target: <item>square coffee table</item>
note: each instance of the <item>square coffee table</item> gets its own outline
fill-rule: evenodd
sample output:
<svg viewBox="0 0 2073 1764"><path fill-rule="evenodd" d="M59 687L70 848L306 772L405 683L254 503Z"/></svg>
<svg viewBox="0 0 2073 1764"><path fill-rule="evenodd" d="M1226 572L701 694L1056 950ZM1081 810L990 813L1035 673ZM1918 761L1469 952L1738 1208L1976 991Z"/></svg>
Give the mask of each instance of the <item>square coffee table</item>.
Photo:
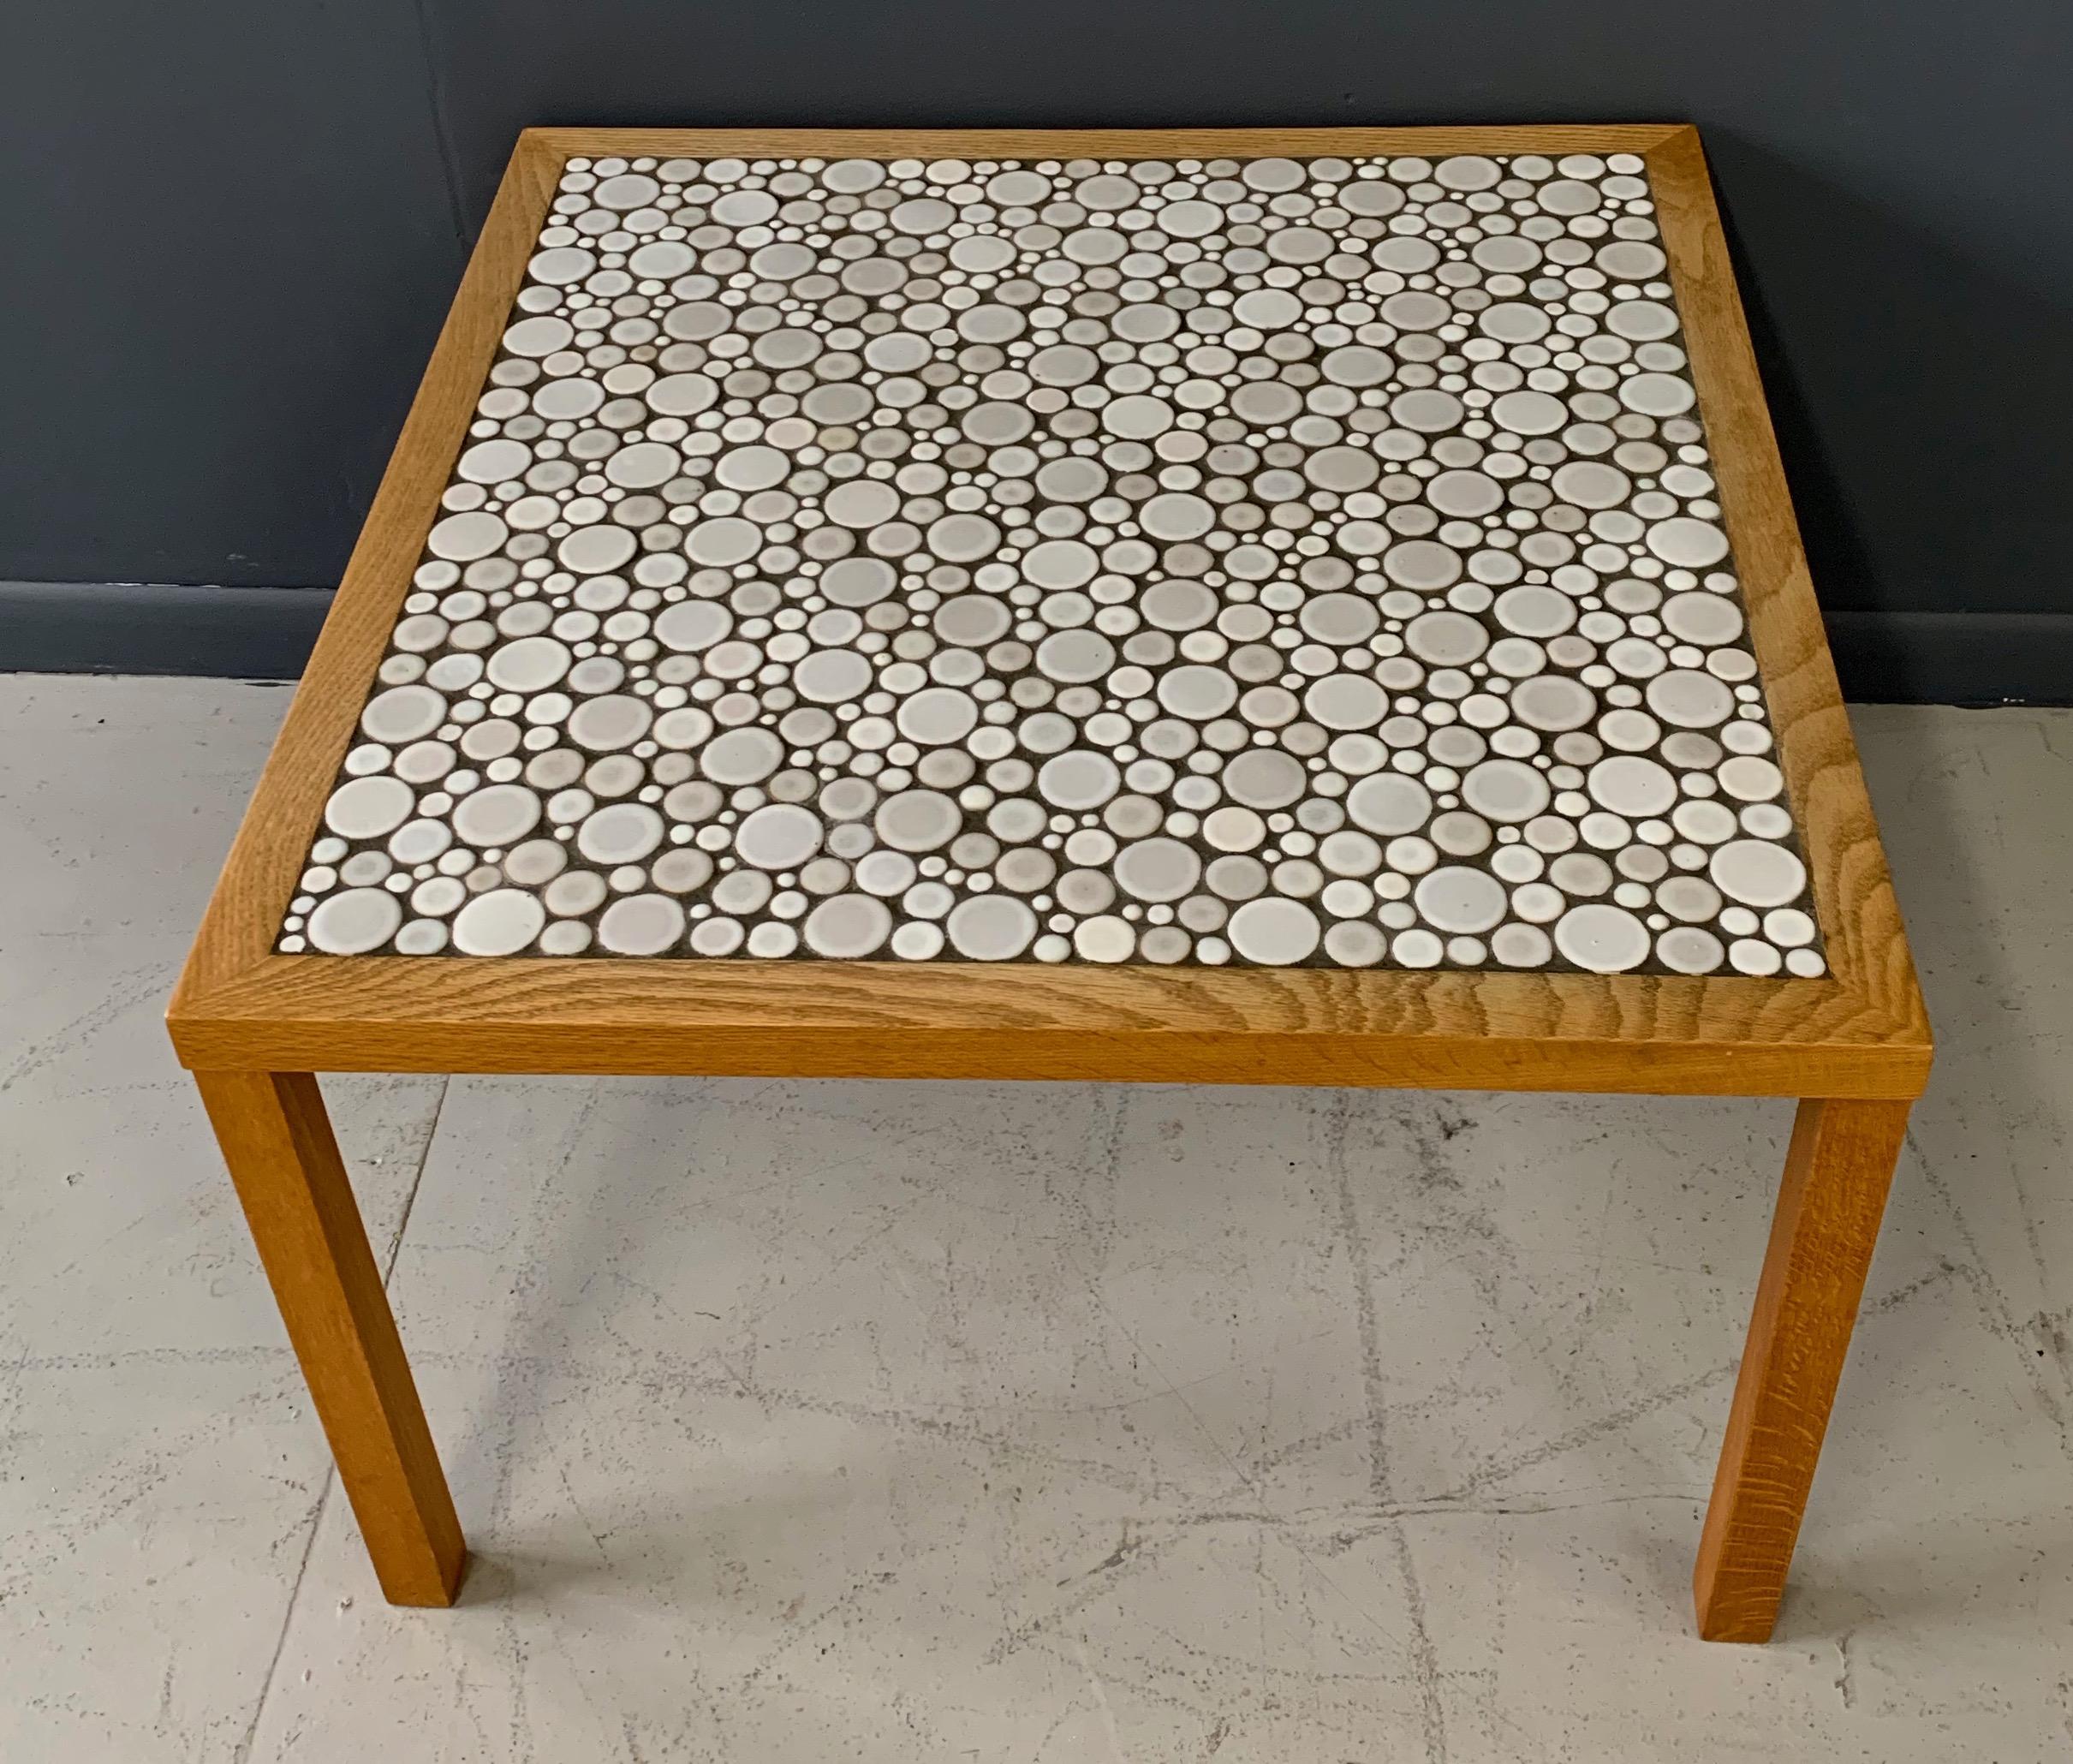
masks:
<svg viewBox="0 0 2073 1764"><path fill-rule="evenodd" d="M1679 126L925 133L537 129L521 136L316 650L226 867L169 1016L216 1129L384 1592L398 1604L450 1603L466 1561L461 1531L313 1074L339 1070L1045 1079L1790 1095L1802 1099L1695 1578L1701 1633L1750 1642L1770 1634L1929 1034L1792 516L1695 131Z"/></svg>

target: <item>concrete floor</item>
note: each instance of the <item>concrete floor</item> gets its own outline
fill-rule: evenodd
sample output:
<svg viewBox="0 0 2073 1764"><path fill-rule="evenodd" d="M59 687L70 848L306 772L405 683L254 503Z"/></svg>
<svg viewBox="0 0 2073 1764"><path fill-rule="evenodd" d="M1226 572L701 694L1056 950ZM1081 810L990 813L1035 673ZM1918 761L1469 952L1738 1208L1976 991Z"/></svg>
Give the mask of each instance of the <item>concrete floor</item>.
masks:
<svg viewBox="0 0 2073 1764"><path fill-rule="evenodd" d="M2066 1177L2072 1032L2073 712L1863 709L1856 718L1943 1050L1903 1162L1777 1641L1763 1649L1693 1641L1687 1582L1790 1115L1784 1103L1148 1088L408 1078L326 1084L477 1559L460 1610L404 1613L381 1603L200 1114L162 1034L162 1002L288 694L223 682L0 678L0 1758L32 1761L982 1761L2064 1760L2073 1755L2073 1199Z"/></svg>

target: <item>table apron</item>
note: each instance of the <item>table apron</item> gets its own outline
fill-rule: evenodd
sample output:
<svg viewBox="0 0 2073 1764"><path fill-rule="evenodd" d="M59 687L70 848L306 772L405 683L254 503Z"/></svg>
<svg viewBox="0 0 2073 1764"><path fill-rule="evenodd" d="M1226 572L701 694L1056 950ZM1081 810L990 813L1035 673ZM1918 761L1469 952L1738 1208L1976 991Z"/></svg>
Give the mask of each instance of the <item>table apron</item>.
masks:
<svg viewBox="0 0 2073 1764"><path fill-rule="evenodd" d="M547 1073L587 1075L1048 1081L1468 1089L1655 1094L1812 1095L1906 1099L1921 1094L1929 1066L1927 1049L1876 1045L1649 1043L1609 1040L1154 1030L912 1028L879 1034L849 1027L699 1030L570 1025L474 1024L464 1028L330 1023L181 1023L175 1034L182 1063L197 1070Z"/></svg>

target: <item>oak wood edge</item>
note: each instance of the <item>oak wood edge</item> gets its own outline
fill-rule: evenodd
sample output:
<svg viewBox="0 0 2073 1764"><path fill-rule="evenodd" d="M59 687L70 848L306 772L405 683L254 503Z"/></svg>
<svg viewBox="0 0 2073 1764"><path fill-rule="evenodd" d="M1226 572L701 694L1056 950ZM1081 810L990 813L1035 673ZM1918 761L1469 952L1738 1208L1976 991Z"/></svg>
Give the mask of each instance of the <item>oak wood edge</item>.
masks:
<svg viewBox="0 0 2073 1764"><path fill-rule="evenodd" d="M1154 1031L1090 1050L1085 1035L1020 1032L982 1037L941 1033L868 1046L853 1035L712 1038L688 1046L683 1036L648 1032L580 1038L570 1032L543 1037L521 1027L400 1045L384 1032L346 1040L335 1022L272 1025L265 1044L278 1058L265 1062L240 1058L243 1043L222 1049L206 1040L193 1045L191 1064L197 1073L294 1067L312 1071L672 1077L1230 1085L1653 1096L1798 1097L1815 1076L1806 1058L1774 1048L1748 1052L1677 1048L1642 1063L1627 1043L1573 1048L1557 1064L1539 1044L1459 1040L1405 1049L1345 1037L1306 1036L1233 1040ZM1816 1063L1821 1088L1852 1100L1911 1101L1919 1093L1926 1064L1914 1071L1854 1048L1835 1048Z"/></svg>
<svg viewBox="0 0 2073 1764"><path fill-rule="evenodd" d="M967 128L640 128L539 124L521 131L521 146L535 146L560 160L575 154L852 154L861 157L923 157L967 154L1164 158L1212 155L1409 152L1646 152L1691 128L1686 122L1456 124L1361 127L1284 125L1219 128L1109 128L1096 127Z"/></svg>
<svg viewBox="0 0 2073 1764"><path fill-rule="evenodd" d="M1041 969L1046 996L1033 1001L1012 968L933 963L934 974L879 963L783 964L783 995L774 994L765 969L750 1002L691 1002L700 963L271 956L235 981L178 998L168 1021L182 1064L198 1070L340 1070L1095 1080L1911 1098L1924 1088L1933 1050L1913 1029L1832 981L1689 980L1665 976L1457 976L1451 994L1428 998L1433 975L1389 973L1213 972L1192 983L1168 969L1134 977L1112 969ZM1549 1000L1544 1027L1516 1003L1525 987ZM1485 1013L1476 1001L1503 993L1511 1007ZM1726 996L1738 1000L1732 1015L1705 1008ZM927 999L903 992L902 982L931 987Z"/></svg>
<svg viewBox="0 0 2073 1764"><path fill-rule="evenodd" d="M1879 998L1880 1009L1927 1047L1931 1034L1890 872L1835 671L1698 131L1688 123L1645 151L1701 411L1708 431L1725 520L1735 548L1751 635L1796 825L1801 835L1831 971L1842 984Z"/></svg>

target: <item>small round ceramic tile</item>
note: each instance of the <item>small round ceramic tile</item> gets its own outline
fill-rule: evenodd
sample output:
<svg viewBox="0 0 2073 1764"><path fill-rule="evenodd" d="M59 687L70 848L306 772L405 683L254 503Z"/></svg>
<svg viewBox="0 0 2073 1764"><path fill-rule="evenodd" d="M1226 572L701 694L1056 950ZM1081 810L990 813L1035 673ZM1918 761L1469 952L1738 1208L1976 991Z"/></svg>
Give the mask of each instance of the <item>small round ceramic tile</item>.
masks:
<svg viewBox="0 0 2073 1764"><path fill-rule="evenodd" d="M1437 967L1819 976L1826 968L1641 164L1584 155L1196 162L619 159L563 183L318 829L280 947L329 955Z"/></svg>

